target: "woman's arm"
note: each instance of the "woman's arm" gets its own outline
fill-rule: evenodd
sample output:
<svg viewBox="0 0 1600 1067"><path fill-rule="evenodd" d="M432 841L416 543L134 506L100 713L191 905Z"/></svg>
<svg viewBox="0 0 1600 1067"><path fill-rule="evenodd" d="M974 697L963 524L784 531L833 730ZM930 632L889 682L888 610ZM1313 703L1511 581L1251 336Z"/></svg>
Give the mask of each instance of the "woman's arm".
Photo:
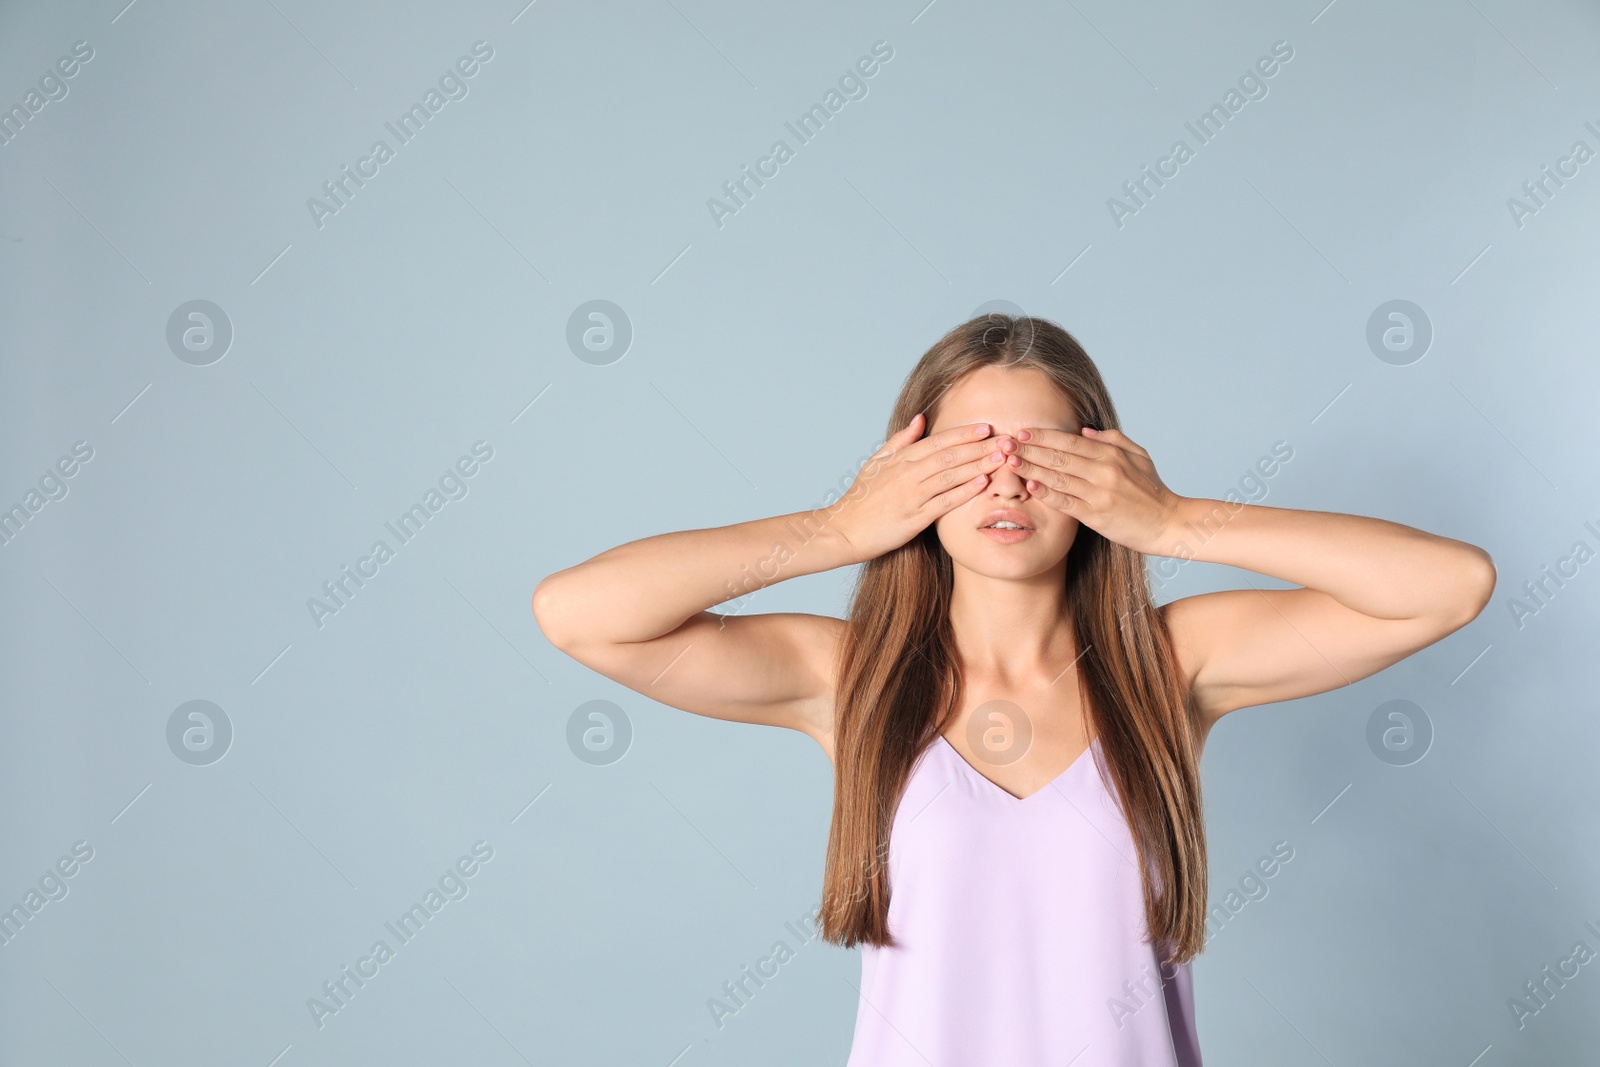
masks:
<svg viewBox="0 0 1600 1067"><path fill-rule="evenodd" d="M625 544L544 579L535 590L531 607L542 630L553 645L597 672L669 706L712 717L798 729L814 737L832 759L837 655L847 624L836 617L801 614L714 615L706 609L784 579L867 561L904 544L948 511L974 497L1002 459L987 424L965 424L925 437L926 417L920 413L879 448L838 501L826 508L709 529L668 533Z"/></svg>
<svg viewBox="0 0 1600 1067"><path fill-rule="evenodd" d="M1240 567L1304 587L1290 590L1233 590L1181 598L1163 608L1208 730L1221 715L1238 708L1306 696L1350 684L1371 675L1458 630L1480 614L1492 595L1497 575L1490 554L1473 545L1381 519L1353 515L1234 504L1203 498L1180 498L1149 553Z"/></svg>
<svg viewBox="0 0 1600 1067"><path fill-rule="evenodd" d="M1192 688L1206 733L1220 716L1234 709L1324 692L1365 678L1465 626L1483 610L1492 594L1497 574L1489 555L1476 546L1381 519L1181 497L1163 484L1148 453L1118 430L1084 428L1079 435L1047 428L1022 430L1007 462L1039 498L1116 542L1143 553L1218 563L1249 570L1303 586L1288 590L1232 590L1182 598L1163 607L1181 667Z"/></svg>
<svg viewBox="0 0 1600 1067"><path fill-rule="evenodd" d="M709 717L787 727L809 733L827 750L831 743L832 663L843 620L822 616L783 613L718 615L705 610L785 579L860 562L849 543L828 520L829 512L815 511L765 518L723 527L665 533L621 545L543 579L534 591L531 608L543 633L557 648L595 671L663 704Z"/></svg>

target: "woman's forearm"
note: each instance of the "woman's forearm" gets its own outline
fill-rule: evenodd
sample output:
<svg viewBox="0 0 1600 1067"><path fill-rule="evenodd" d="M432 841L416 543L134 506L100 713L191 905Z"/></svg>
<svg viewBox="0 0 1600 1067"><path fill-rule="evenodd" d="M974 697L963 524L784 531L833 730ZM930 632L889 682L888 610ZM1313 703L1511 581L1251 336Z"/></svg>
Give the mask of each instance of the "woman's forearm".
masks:
<svg viewBox="0 0 1600 1067"><path fill-rule="evenodd" d="M848 542L827 521L826 511L809 511L769 517L722 527L665 533L623 544L544 579L534 593L533 610L542 631L554 644L644 642L670 632L701 611L785 579L862 562Z"/></svg>
<svg viewBox="0 0 1600 1067"><path fill-rule="evenodd" d="M1476 546L1381 519L1346 514L1233 504L1209 498L1182 498L1155 554L1234 566L1325 592L1347 607L1373 617L1389 619L1472 616L1480 611L1492 593L1495 573L1490 555Z"/></svg>

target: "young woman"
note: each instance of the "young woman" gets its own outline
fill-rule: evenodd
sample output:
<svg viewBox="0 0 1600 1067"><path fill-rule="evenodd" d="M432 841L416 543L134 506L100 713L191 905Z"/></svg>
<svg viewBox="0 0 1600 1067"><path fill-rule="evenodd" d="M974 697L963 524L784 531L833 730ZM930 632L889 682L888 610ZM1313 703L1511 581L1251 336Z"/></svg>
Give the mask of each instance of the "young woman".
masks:
<svg viewBox="0 0 1600 1067"><path fill-rule="evenodd" d="M1202 949L1208 874L1198 764L1207 733L1227 711L1324 692L1369 676L1464 626L1484 609L1496 580L1490 555L1472 545L1378 519L1179 496L1163 484L1148 453L1124 434L1098 369L1071 335L1048 320L987 314L953 329L921 358L899 394L886 441L839 500L820 510L635 540L544 579L533 595L533 612L551 643L590 668L661 703L705 716L802 730L833 761L835 792L819 922L825 940L862 948L862 977L850 1067L1198 1066L1189 961ZM786 578L862 563L847 618L791 613L715 615L706 609ZM1299 588L1215 592L1154 604L1144 568L1147 555L1222 563L1281 579Z"/></svg>

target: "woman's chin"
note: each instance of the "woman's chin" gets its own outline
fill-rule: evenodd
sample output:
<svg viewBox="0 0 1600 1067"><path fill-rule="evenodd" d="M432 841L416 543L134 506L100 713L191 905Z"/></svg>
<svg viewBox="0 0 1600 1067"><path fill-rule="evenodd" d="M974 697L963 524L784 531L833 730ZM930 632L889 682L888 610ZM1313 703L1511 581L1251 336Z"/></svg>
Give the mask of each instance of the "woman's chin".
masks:
<svg viewBox="0 0 1600 1067"><path fill-rule="evenodd" d="M997 544L981 540L958 554L952 552L952 558L966 570L992 578L1027 579L1049 571L1061 563L1066 554L1065 550L1052 551L1049 547L1035 538L1015 544Z"/></svg>

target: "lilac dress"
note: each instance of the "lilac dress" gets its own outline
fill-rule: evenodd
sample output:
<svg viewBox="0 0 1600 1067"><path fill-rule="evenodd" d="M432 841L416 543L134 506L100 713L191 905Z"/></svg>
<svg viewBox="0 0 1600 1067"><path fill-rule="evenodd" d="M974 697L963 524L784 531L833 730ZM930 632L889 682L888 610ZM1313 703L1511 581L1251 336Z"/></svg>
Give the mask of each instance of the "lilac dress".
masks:
<svg viewBox="0 0 1600 1067"><path fill-rule="evenodd" d="M1098 740L1046 788L1019 799L977 772L941 735L919 755L896 810L891 835L889 928L900 944L889 949L863 944L858 1009L848 1067L1200 1067L1189 964L1162 970L1156 946L1140 943L1146 931L1135 844L1111 790L1098 774L1103 764Z"/></svg>

